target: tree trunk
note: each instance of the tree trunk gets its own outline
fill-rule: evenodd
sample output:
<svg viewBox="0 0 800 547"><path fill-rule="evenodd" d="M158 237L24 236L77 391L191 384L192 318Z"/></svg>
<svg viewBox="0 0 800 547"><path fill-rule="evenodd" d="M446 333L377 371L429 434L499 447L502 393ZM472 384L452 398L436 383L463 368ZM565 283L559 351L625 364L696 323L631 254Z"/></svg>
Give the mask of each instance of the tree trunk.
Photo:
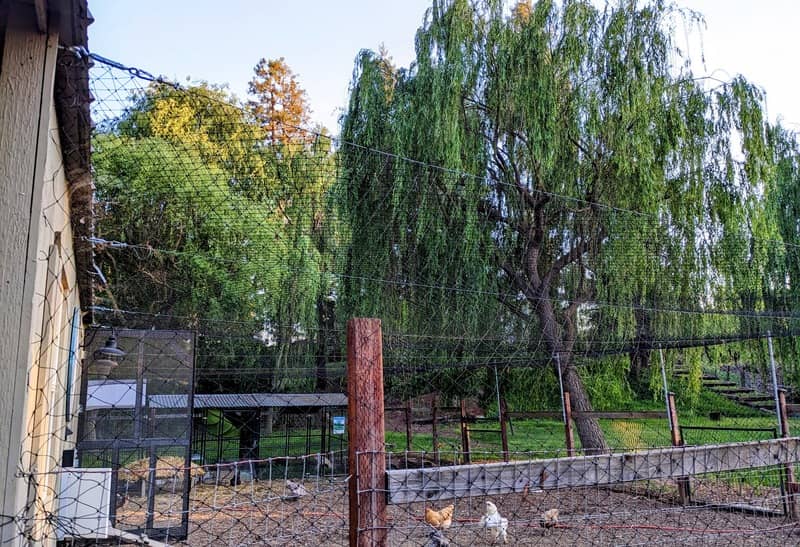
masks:
<svg viewBox="0 0 800 547"><path fill-rule="evenodd" d="M273 431L275 414L273 407L268 407L265 415L264 416L265 420L264 431L264 435L268 436L272 435Z"/></svg>
<svg viewBox="0 0 800 547"><path fill-rule="evenodd" d="M564 340L551 302L547 299L537 298L537 312L544 337L552 354L559 357L555 362L560 366L565 390L569 391L573 410L578 412L575 420L582 447L586 454L595 454L608 453L609 449L602 430L597 419L585 416L584 412L589 412L593 410L582 381L572 362L572 345L574 341L574 331L575 317L567 318L565 324L572 325L567 330L570 334L565 337L569 340Z"/></svg>
<svg viewBox="0 0 800 547"><path fill-rule="evenodd" d="M650 350L637 346L629 353L630 361L629 381L635 389L641 384L645 371L647 371L650 365Z"/></svg>
<svg viewBox="0 0 800 547"><path fill-rule="evenodd" d="M593 410L579 374L573 365L568 360L566 366L562 365L562 371L565 390L569 391L572 410L579 412L574 418L583 449L586 455L602 454L610 451L601 428L597 419L582 414Z"/></svg>
<svg viewBox="0 0 800 547"><path fill-rule="evenodd" d="M329 390L330 384L327 374L327 364L331 356L331 351L335 344L330 340L333 335L335 314L335 302L323 295L319 295L316 305L317 309L318 333L316 362L315 379L315 387L318 392L325 392Z"/></svg>
<svg viewBox="0 0 800 547"><path fill-rule="evenodd" d="M315 390L318 392L326 392L328 388L327 369L327 359L325 353L318 353L316 357L315 384Z"/></svg>
<svg viewBox="0 0 800 547"><path fill-rule="evenodd" d="M263 346L262 345L261 350L262 356L262 361L261 366L266 372L263 382L259 382L259 390L271 391L274 385L275 359L273 355L270 355L269 349Z"/></svg>

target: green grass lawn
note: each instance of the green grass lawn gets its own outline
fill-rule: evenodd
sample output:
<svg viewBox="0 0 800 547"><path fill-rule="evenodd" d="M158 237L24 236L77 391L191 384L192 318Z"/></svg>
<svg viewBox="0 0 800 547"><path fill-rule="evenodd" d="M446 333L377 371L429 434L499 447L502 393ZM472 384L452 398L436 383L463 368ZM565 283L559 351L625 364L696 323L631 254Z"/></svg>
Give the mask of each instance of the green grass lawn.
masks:
<svg viewBox="0 0 800 547"><path fill-rule="evenodd" d="M774 417L735 403L709 390L702 390L692 412L682 408L682 401L678 400L679 419L685 444L700 445L772 439L776 425ZM521 419L512 421L508 428L509 449L519 457L556 457L565 455L565 435L563 425L559 419ZM602 419L600 424L610 448L619 451L628 451L671 446L671 436L666 419ZM319 428L290 428L288 439L282 427L259 439L258 458L295 457L321 452L321 432ZM214 432L207 434L204 447L199 434L195 438L192 453L201 455L200 461L205 464L240 460L238 430L233 429L231 438L223 436L220 443ZM501 440L497 420L487 419L471 425L471 449L474 459L499 459L501 455ZM462 450L460 424L456 421L441 421L438 426L440 455L447 460L454 461ZM416 425L409 451L415 452L433 452L433 440L430 427ZM397 454L407 450L405 429L402 425L399 430L387 431L385 436L388 450ZM627 411L653 410L663 411L663 403L650 399L636 401ZM107 465L110 458L110 451L84 454L85 465ZM342 451L347 449L346 434L328 436L327 450ZM144 456L144 452L122 450L120 454L121 463ZM790 429L800 434L800 418L791 418ZM576 448L580 448L580 439L575 428L574 437ZM715 421L709 417L712 412L721 414L721 418ZM727 430L722 428L741 428Z"/></svg>
<svg viewBox="0 0 800 547"><path fill-rule="evenodd" d="M712 420L707 416L689 416L679 419L685 444L701 445L773 439L776 426L774 417L768 416L723 417L719 420ZM666 419L630 419L600 420L600 425L610 446L615 450L637 450L670 446L672 440ZM565 447L564 427L560 420L542 419L514 420L508 429L509 451L514 452L530 452L541 457L552 457L564 455ZM474 429L493 429L498 431L493 433L472 431L470 435L471 451L498 456L502 448L498 423L485 421L470 427ZM440 451L451 454L460 451L461 439L458 423L439 426ZM433 450L431 433L424 432L413 434L411 450L429 452ZM401 452L406 450L406 432L387 432L386 441L391 451ZM792 418L789 427L794 431L800 432L800 419ZM573 431L576 448L581 447L577 431ZM721 428L743 428L738 430L726 430ZM710 429L690 429L694 427L701 427Z"/></svg>

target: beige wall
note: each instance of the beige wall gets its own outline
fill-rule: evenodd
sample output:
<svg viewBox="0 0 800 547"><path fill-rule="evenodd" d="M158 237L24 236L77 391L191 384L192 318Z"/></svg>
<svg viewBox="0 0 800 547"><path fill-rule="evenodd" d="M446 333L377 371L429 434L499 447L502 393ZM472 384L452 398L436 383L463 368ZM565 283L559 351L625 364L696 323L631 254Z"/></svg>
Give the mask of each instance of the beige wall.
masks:
<svg viewBox="0 0 800 547"><path fill-rule="evenodd" d="M32 4L11 3L0 75L0 204L0 290L0 423L0 495L2 514L16 517L0 521L0 545L55 544L54 532L43 517L54 511L61 451L74 443L75 433L65 439L67 358L73 309L79 305L69 215L69 194L61 163L61 153L52 97L58 39L57 32L38 33ZM26 530L34 539L26 543L21 532ZM75 388L71 407L77 409L77 396ZM80 385L76 369L73 385ZM76 431L76 415L69 428Z"/></svg>
<svg viewBox="0 0 800 547"><path fill-rule="evenodd" d="M36 288L32 305L32 328L29 339L30 362L27 374L27 390L24 414L26 421L20 461L22 466L34 473L35 491L28 494L35 499L35 507L29 513L32 536L38 538L54 537L55 532L48 524L47 515L57 511L58 473L63 449L74 449L77 426L77 393L80 366L75 365L71 382L67 384L68 357L72 327L73 312L79 304L69 213L69 194L62 163L55 111L51 109L50 122L39 223L34 284ZM69 412L65 407L68 388L72 394ZM71 436L66 434L68 417L70 421ZM83 340L79 331L78 341Z"/></svg>

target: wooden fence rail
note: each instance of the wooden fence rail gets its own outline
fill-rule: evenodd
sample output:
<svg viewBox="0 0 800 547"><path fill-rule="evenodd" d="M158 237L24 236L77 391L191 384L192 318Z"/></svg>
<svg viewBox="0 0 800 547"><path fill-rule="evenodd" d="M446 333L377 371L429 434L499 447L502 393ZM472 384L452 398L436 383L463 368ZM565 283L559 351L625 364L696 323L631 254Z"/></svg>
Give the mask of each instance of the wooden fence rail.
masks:
<svg viewBox="0 0 800 547"><path fill-rule="evenodd" d="M475 464L423 469L395 470L387 471L387 499L390 504L417 502L429 502L471 496L496 495L538 489L574 488L615 484L633 481L660 479L674 479L694 475L790 464L800 462L800 437L762 441L715 445L668 448L629 453L522 461L503 463Z"/></svg>

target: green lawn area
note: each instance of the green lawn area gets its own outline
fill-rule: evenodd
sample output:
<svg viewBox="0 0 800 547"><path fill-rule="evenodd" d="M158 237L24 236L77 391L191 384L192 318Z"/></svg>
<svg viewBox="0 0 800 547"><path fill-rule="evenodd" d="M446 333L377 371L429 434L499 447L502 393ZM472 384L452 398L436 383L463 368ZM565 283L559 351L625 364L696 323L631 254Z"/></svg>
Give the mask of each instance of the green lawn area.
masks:
<svg viewBox="0 0 800 547"><path fill-rule="evenodd" d="M679 418L685 445L702 445L772 439L777 425L773 416L737 404L709 390L702 390L695 412L683 411L678 400ZM516 458L545 458L565 455L565 437L563 425L559 419L514 419L508 427L509 448ZM629 451L670 446L671 440L667 419L600 419L600 425L611 448L618 451ZM288 456L295 457L321 452L321 432L319 428L290 428L288 437L282 427L260 438L257 458L263 459ZM238 429L230 428L222 434L221 444L215 434L207 435L204 447L199 435L195 437L192 453L201 455L200 461L205 464L237 461L239 457ZM471 425L471 449L474 459L499 459L501 455L501 442L497 420L487 419ZM461 451L461 434L458 420L440 421L438 426L440 455L444 460L455 461ZM432 453L433 447L430 426L416 426L410 451ZM388 451L398 453L406 452L406 429L401 426L399 430L387 431L385 435ZM84 454L82 464L89 466L110 464L110 450ZM328 435L327 450L339 452L347 449L346 435ZM654 410L661 411L663 407L658 401L639 401L626 411ZM120 450L120 459L122 464L145 456L144 450ZM800 418L791 418L789 430L800 434ZM719 420L710 419L710 412L722 413ZM580 448L580 439L575 429L574 436L576 448ZM170 454L170 449L162 449L163 455Z"/></svg>
<svg viewBox="0 0 800 547"><path fill-rule="evenodd" d="M776 426L774 417L765 416L727 417L715 420L702 416L688 416L679 420L685 444L700 445L773 439ZM671 438L668 423L661 419L604 419L599 421L609 444L614 450L640 450L650 448L671 446ZM511 452L530 452L533 457L552 457L564 455L565 445L564 429L560 420L542 419L514 420L508 430L509 448ZM470 432L471 450L476 453L484 453L486 458L499 457L501 443L498 423L486 421L471 426L476 429L493 429L499 432ZM453 454L461 449L460 431L457 422L439 426L440 452ZM413 434L411 450L429 452L433 449L431 432ZM406 432L387 432L386 437L390 450L401 452L406 449ZM800 419L790 419L790 428L800 433ZM576 430L574 434L576 449L581 446ZM741 428L733 430L726 430L720 428ZM691 429L695 427L710 429Z"/></svg>

